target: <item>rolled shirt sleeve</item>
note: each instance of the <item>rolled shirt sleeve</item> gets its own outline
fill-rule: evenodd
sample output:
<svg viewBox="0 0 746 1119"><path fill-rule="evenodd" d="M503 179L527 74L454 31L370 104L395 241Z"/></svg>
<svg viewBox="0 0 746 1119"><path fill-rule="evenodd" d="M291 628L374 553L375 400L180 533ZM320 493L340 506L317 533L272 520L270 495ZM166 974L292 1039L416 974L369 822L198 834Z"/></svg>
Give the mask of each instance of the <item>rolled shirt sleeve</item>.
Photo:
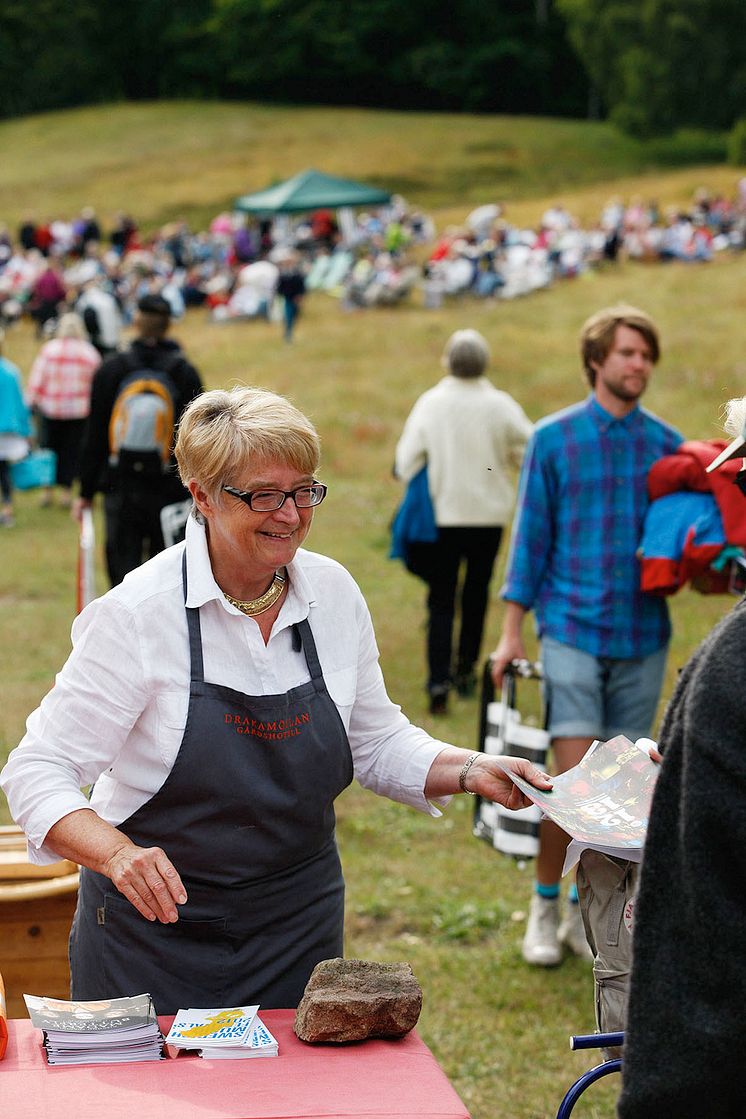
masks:
<svg viewBox="0 0 746 1119"><path fill-rule="evenodd" d="M55 686L28 719L26 733L2 772L2 782L12 815L28 837L30 858L35 862L52 862L59 857L44 847L44 840L51 826L68 813L91 806L82 789L93 784L106 769L112 767L148 700L137 632L133 627L131 614L114 599L106 597L92 602L76 620L72 628L73 651L55 680Z"/></svg>
<svg viewBox="0 0 746 1119"><path fill-rule="evenodd" d="M169 774L177 756L186 723L189 695L189 647L181 575L181 546L163 552L85 609L72 626L73 649L52 690L28 719L26 733L0 775L12 815L28 836L30 861L44 864L58 857L44 845L47 832L61 817L88 806L116 827L156 793ZM212 576L203 537L194 542L194 529L188 529L190 592L200 606L206 678L249 695L279 694L309 680L308 665L293 640L293 625L306 616L311 625L327 687L348 734L356 779L368 789L435 816L448 797L430 804L423 792L431 764L445 746L411 723L386 693L370 612L350 573L331 559L301 550L290 567L290 592L266 646L256 623L228 607ZM90 800L82 790L95 784Z"/></svg>

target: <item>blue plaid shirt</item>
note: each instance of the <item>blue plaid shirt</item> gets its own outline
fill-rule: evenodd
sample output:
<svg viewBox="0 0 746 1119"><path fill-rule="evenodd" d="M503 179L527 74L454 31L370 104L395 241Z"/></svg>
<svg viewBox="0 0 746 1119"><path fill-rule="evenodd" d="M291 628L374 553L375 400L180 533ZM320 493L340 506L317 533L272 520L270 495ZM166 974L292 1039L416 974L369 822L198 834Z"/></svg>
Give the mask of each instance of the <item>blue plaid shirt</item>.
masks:
<svg viewBox="0 0 746 1119"><path fill-rule="evenodd" d="M666 645L671 635L666 600L640 592L640 564L636 554L649 501L646 486L649 467L660 457L674 452L682 441L681 434L639 406L622 419L615 419L590 395L585 401L539 421L524 457L507 574L501 597L535 611L538 633L596 656L627 659L649 655Z"/></svg>

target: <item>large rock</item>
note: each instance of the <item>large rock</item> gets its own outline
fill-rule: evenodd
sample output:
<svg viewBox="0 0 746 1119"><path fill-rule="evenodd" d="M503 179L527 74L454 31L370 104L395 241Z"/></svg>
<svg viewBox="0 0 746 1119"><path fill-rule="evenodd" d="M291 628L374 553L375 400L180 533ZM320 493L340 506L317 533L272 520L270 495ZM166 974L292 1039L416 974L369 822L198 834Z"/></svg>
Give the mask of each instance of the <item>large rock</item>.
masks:
<svg viewBox="0 0 746 1119"><path fill-rule="evenodd" d="M314 968L296 1012L295 1033L302 1041L339 1043L375 1038L401 1038L416 1025L422 1007L422 991L409 965L405 963L387 964L361 960L336 958L321 962Z"/></svg>

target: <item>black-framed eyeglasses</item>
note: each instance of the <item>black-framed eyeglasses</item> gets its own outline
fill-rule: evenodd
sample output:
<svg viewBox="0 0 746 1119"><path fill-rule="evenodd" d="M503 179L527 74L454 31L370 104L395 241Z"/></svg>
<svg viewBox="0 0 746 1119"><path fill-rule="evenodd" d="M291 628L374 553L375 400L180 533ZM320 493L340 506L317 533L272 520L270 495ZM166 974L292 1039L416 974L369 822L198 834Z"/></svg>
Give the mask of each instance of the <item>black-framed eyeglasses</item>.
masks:
<svg viewBox="0 0 746 1119"><path fill-rule="evenodd" d="M276 511L282 507L288 498L292 498L297 508L302 509L310 508L318 505L323 501L327 493L328 488L324 483L314 482L310 485L303 486L291 491L283 491L276 489L261 489L254 491L242 491L228 485L223 485L222 490L239 499L253 511L262 512Z"/></svg>

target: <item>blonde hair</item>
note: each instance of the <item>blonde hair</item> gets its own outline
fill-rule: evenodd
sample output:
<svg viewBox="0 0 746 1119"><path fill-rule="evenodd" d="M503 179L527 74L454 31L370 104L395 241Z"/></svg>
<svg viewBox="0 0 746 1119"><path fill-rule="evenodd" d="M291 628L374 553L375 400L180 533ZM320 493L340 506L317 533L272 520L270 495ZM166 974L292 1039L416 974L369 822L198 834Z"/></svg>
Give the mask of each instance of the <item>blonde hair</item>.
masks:
<svg viewBox="0 0 746 1119"><path fill-rule="evenodd" d="M239 476L254 459L286 462L304 474L315 475L320 461L320 440L312 423L287 399L264 389L241 386L228 390L212 390L195 397L181 417L174 451L182 482L186 485L195 478L216 503L222 500L221 486L240 482Z"/></svg>
<svg viewBox="0 0 746 1119"><path fill-rule="evenodd" d="M622 304L603 309L590 317L583 325L580 337L580 346L583 363L587 378L591 386L595 386L596 372L592 364L603 364L613 347L617 327L626 326L639 332L644 338L650 350L653 363L657 363L660 357L660 342L657 328L649 315L632 305Z"/></svg>
<svg viewBox="0 0 746 1119"><path fill-rule="evenodd" d="M76 312L67 312L60 317L54 332L54 338L73 338L81 340L88 340L88 334L82 319Z"/></svg>

